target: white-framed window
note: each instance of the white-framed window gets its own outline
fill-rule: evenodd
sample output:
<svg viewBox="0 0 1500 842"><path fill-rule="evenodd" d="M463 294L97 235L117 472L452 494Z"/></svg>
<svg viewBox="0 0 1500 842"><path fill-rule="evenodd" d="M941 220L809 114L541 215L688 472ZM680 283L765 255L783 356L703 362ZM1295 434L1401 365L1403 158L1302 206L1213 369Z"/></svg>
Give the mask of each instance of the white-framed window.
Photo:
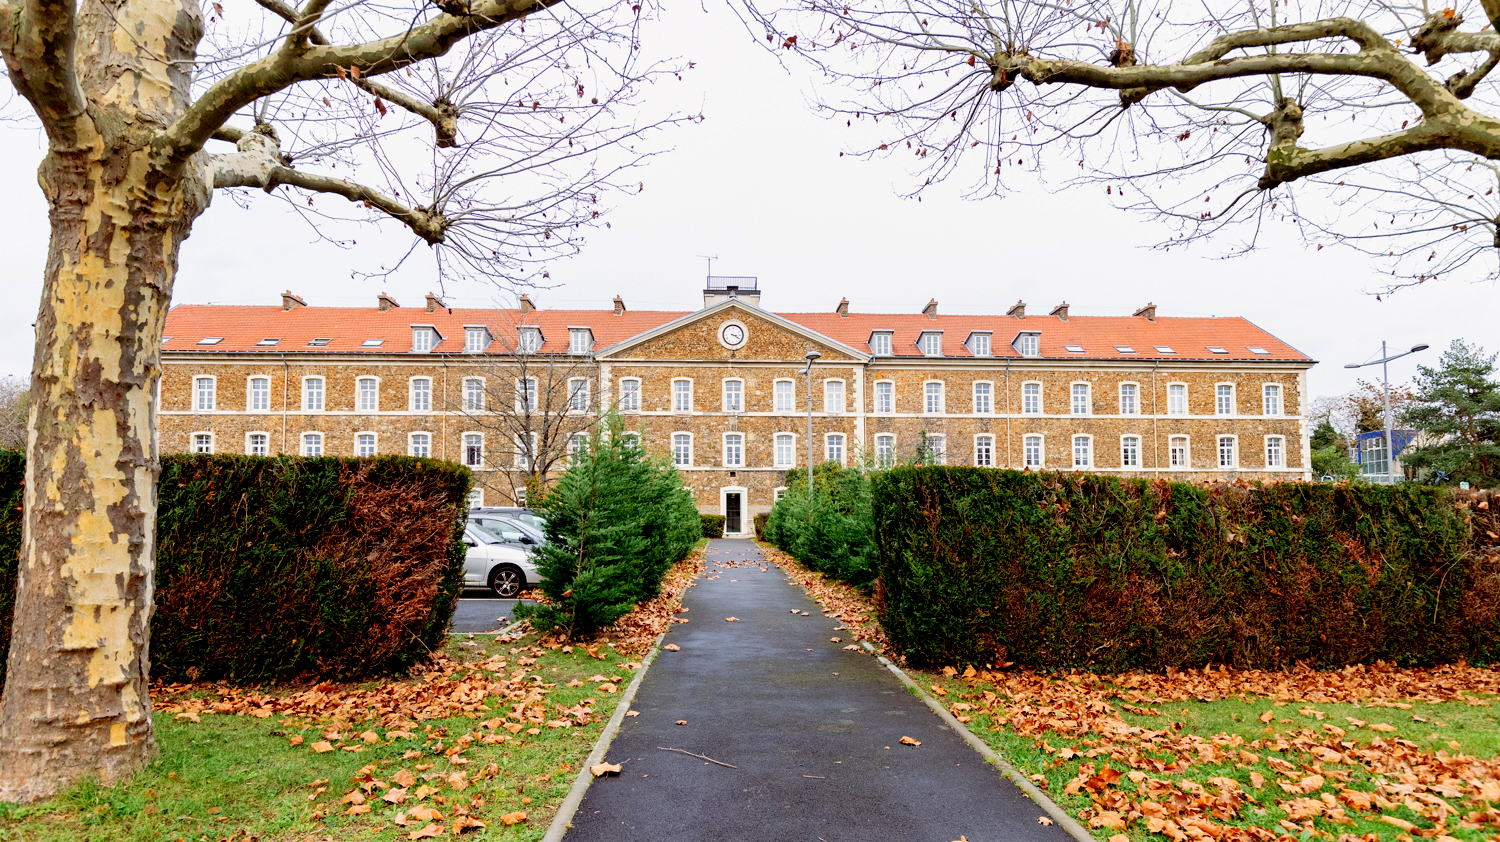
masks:
<svg viewBox="0 0 1500 842"><path fill-rule="evenodd" d="M878 356L891 356L893 352L892 349L892 333L887 331L878 331L871 334L870 345L872 354Z"/></svg>
<svg viewBox="0 0 1500 842"><path fill-rule="evenodd" d="M891 434L880 434L875 437L875 453L877 467L888 468L893 466L895 462L895 436Z"/></svg>
<svg viewBox="0 0 1500 842"><path fill-rule="evenodd" d="M977 414L992 414L994 410L993 391L993 383L981 381L973 383L973 411Z"/></svg>
<svg viewBox="0 0 1500 842"><path fill-rule="evenodd" d="M269 435L264 432L253 432L246 435L246 454L252 456L269 456Z"/></svg>
<svg viewBox="0 0 1500 842"><path fill-rule="evenodd" d="M517 381L517 411L533 413L538 412L539 404L539 398L538 381L533 376Z"/></svg>
<svg viewBox="0 0 1500 842"><path fill-rule="evenodd" d="M488 348L491 338L488 330L484 327L469 326L465 328L465 353L482 353Z"/></svg>
<svg viewBox="0 0 1500 842"><path fill-rule="evenodd" d="M1023 439L1023 462L1025 467L1039 469L1044 466L1044 446L1043 435L1026 435Z"/></svg>
<svg viewBox="0 0 1500 842"><path fill-rule="evenodd" d="M1139 468L1141 464L1141 437L1133 435L1121 436L1121 468Z"/></svg>
<svg viewBox="0 0 1500 842"><path fill-rule="evenodd" d="M532 462L532 455L537 451L537 435L534 431L523 435L517 435L515 439L515 468L530 470Z"/></svg>
<svg viewBox="0 0 1500 842"><path fill-rule="evenodd" d="M782 433L775 436L774 445L774 461L775 467L782 468L794 467L796 463L795 456L795 435Z"/></svg>
<svg viewBox="0 0 1500 842"><path fill-rule="evenodd" d="M983 357L987 357L991 356L991 335L987 333L975 333L971 335L969 342L969 349L974 356Z"/></svg>
<svg viewBox="0 0 1500 842"><path fill-rule="evenodd" d="M592 349L594 340L591 330L587 328L570 328L570 353L576 355L587 355Z"/></svg>
<svg viewBox="0 0 1500 842"><path fill-rule="evenodd" d="M467 507L471 509L483 507L484 503L484 493L482 488L470 490L466 498ZM524 505L524 497L525 489L518 489L518 504Z"/></svg>
<svg viewBox="0 0 1500 842"><path fill-rule="evenodd" d="M926 447L933 464L940 465L945 465L947 456L946 439L946 435L940 435L928 434L926 440Z"/></svg>
<svg viewBox="0 0 1500 842"><path fill-rule="evenodd" d="M437 345L437 332L431 327L425 326L413 326L412 331L412 352L429 352Z"/></svg>
<svg viewBox="0 0 1500 842"><path fill-rule="evenodd" d="M744 384L742 379L724 379L722 386L722 404L724 412L744 412Z"/></svg>
<svg viewBox="0 0 1500 842"><path fill-rule="evenodd" d="M672 380L672 412L690 412L692 408L692 379L680 378Z"/></svg>
<svg viewBox="0 0 1500 842"><path fill-rule="evenodd" d="M787 487L784 486L778 487L773 490L774 501L778 502L783 499L787 491Z"/></svg>
<svg viewBox="0 0 1500 842"><path fill-rule="evenodd" d="M483 434L477 433L465 433L462 438L462 464L469 467L481 467L484 463L484 457Z"/></svg>
<svg viewBox="0 0 1500 842"><path fill-rule="evenodd" d="M633 450L641 450L641 434L636 432L626 432L622 434L622 442L625 448Z"/></svg>
<svg viewBox="0 0 1500 842"><path fill-rule="evenodd" d="M1022 414L1042 414L1042 384L1038 382L1027 382L1022 384Z"/></svg>
<svg viewBox="0 0 1500 842"><path fill-rule="evenodd" d="M567 449L568 466L575 466L580 463L582 454L586 453L588 446L588 438L586 434L579 433L572 435L569 439Z"/></svg>
<svg viewBox="0 0 1500 842"><path fill-rule="evenodd" d="M672 437L672 446L673 464L677 467L690 467L692 463L692 435L688 433L674 433Z"/></svg>
<svg viewBox="0 0 1500 842"><path fill-rule="evenodd" d="M1218 464L1220 468L1233 468L1237 466L1236 439L1233 435L1223 435L1218 437Z"/></svg>
<svg viewBox="0 0 1500 842"><path fill-rule="evenodd" d="M247 410L254 412L264 412L270 410L270 377L257 376L249 378L247 394Z"/></svg>
<svg viewBox="0 0 1500 842"><path fill-rule="evenodd" d="M944 410L944 385L942 381L926 381L924 385L924 413L929 414L941 414Z"/></svg>
<svg viewBox="0 0 1500 842"><path fill-rule="evenodd" d="M302 445L301 452L304 457L317 457L323 455L323 435L320 433L306 433L302 435Z"/></svg>
<svg viewBox="0 0 1500 842"><path fill-rule="evenodd" d="M839 379L824 380L824 402L823 411L830 414L843 413L845 409L844 390L844 381Z"/></svg>
<svg viewBox="0 0 1500 842"><path fill-rule="evenodd" d="M894 413L894 383L890 381L879 381L875 382L874 412L887 414Z"/></svg>
<svg viewBox="0 0 1500 842"><path fill-rule="evenodd" d="M372 432L362 432L355 435L355 456L360 457L370 457L376 455L376 434Z"/></svg>
<svg viewBox="0 0 1500 842"><path fill-rule="evenodd" d="M1084 383L1072 383L1071 388L1071 414L1076 415L1091 415L1091 393L1090 384Z"/></svg>
<svg viewBox="0 0 1500 842"><path fill-rule="evenodd" d="M1266 384L1263 388L1263 414L1267 416L1278 416L1282 414L1282 391L1280 385Z"/></svg>
<svg viewBox="0 0 1500 842"><path fill-rule="evenodd" d="M919 347L924 356L939 357L943 355L942 348L942 332L925 332L920 335Z"/></svg>
<svg viewBox="0 0 1500 842"><path fill-rule="evenodd" d="M1088 435L1074 435L1072 439L1073 463L1073 468L1087 468L1092 466L1092 437Z"/></svg>
<svg viewBox="0 0 1500 842"><path fill-rule="evenodd" d="M989 435L980 435L975 437L974 465L978 467L994 467L994 438Z"/></svg>
<svg viewBox="0 0 1500 842"><path fill-rule="evenodd" d="M216 400L216 378L212 376L202 376L194 378L194 407L196 411L205 412L215 410Z"/></svg>
<svg viewBox="0 0 1500 842"><path fill-rule="evenodd" d="M1033 357L1040 356L1039 345L1039 334L1035 333L1020 333L1017 339L1016 346L1017 351L1024 356L1029 357Z"/></svg>
<svg viewBox="0 0 1500 842"><path fill-rule="evenodd" d="M843 464L845 449L845 438L843 434L832 433L825 436L825 460Z"/></svg>
<svg viewBox="0 0 1500 842"><path fill-rule="evenodd" d="M480 378L465 378L463 382L463 407L466 412L478 412L484 410L484 381Z"/></svg>
<svg viewBox="0 0 1500 842"><path fill-rule="evenodd" d="M1187 390L1187 385L1180 383L1168 384L1168 415L1188 415Z"/></svg>
<svg viewBox="0 0 1500 842"><path fill-rule="evenodd" d="M724 435L723 444L723 467L744 467L744 438L742 434L732 433Z"/></svg>
<svg viewBox="0 0 1500 842"><path fill-rule="evenodd" d="M1265 440L1265 464L1267 468L1285 468L1285 442L1282 436L1268 436Z"/></svg>
<svg viewBox="0 0 1500 842"><path fill-rule="evenodd" d="M1185 436L1170 436L1169 441L1169 464L1171 468L1186 469L1190 467L1189 437Z"/></svg>
<svg viewBox="0 0 1500 842"><path fill-rule="evenodd" d="M1215 408L1216 414L1222 416L1230 416L1235 414L1235 401L1234 386L1230 384L1217 384L1215 388L1216 403Z"/></svg>
<svg viewBox="0 0 1500 842"><path fill-rule="evenodd" d="M209 432L200 432L192 434L192 452L199 454L211 454L214 452L213 441L213 434Z"/></svg>
<svg viewBox="0 0 1500 842"><path fill-rule="evenodd" d="M324 407L324 398L325 394L324 381L323 377L304 377L303 382L303 392L302 407L303 411L322 411Z"/></svg>
<svg viewBox="0 0 1500 842"><path fill-rule="evenodd" d="M378 408L379 380L373 377L359 377L356 382L356 409L360 412L377 412Z"/></svg>
<svg viewBox="0 0 1500 842"><path fill-rule="evenodd" d="M795 411L795 384L793 380L787 379L775 380L773 385L774 409L776 413L790 413Z"/></svg>
<svg viewBox="0 0 1500 842"><path fill-rule="evenodd" d="M1122 383L1119 387L1119 401L1120 415L1135 415L1140 414L1139 385L1134 383Z"/></svg>
<svg viewBox="0 0 1500 842"><path fill-rule="evenodd" d="M408 438L408 455L415 457L431 457L431 435L427 433L411 433Z"/></svg>
<svg viewBox="0 0 1500 842"><path fill-rule="evenodd" d="M590 381L586 378L571 378L569 382L569 398L568 403L569 411L577 413L587 412L590 406L591 396Z"/></svg>
<svg viewBox="0 0 1500 842"><path fill-rule="evenodd" d="M641 392L641 381L637 378L623 378L620 382L620 411L638 412L641 408L640 398Z"/></svg>
<svg viewBox="0 0 1500 842"><path fill-rule="evenodd" d="M538 327L518 327L518 339L517 348L519 353L526 354L534 354L539 352L543 344L542 334Z"/></svg>
<svg viewBox="0 0 1500 842"><path fill-rule="evenodd" d="M409 381L409 407L412 412L430 412L432 407L432 386L430 378L414 378Z"/></svg>

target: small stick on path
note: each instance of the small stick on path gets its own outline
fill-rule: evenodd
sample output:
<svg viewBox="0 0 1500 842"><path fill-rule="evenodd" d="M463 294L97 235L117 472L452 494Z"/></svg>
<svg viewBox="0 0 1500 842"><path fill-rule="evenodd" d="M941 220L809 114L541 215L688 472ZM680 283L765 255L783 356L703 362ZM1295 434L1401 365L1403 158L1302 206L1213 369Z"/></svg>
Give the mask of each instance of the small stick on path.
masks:
<svg viewBox="0 0 1500 842"><path fill-rule="evenodd" d="M727 768L737 769L736 766L702 755L693 753L682 749L675 748L657 747L660 750L683 753Z"/></svg>

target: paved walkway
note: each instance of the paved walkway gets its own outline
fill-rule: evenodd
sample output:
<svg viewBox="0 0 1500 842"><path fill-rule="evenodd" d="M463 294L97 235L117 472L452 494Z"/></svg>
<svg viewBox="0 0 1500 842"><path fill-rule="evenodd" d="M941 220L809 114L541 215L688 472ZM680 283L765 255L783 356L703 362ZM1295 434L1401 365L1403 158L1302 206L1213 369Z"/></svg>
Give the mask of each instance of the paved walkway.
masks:
<svg viewBox="0 0 1500 842"><path fill-rule="evenodd" d="M834 842L935 842L1003 840L1068 841L1060 827L1037 824L1044 812L1001 776L870 655L842 650L850 638L749 541L720 539L710 545L707 571L685 595L688 624L675 625L665 639L681 650L661 652L644 679L633 707L640 715L626 718L607 760L624 765L622 775L593 781L574 820L566 842L651 842L727 840ZM736 766L728 768L660 747L680 749ZM904 735L922 742L918 748L899 744Z"/></svg>
<svg viewBox="0 0 1500 842"><path fill-rule="evenodd" d="M498 632L506 629L512 611L519 600L511 599L500 599L478 591L466 591L466 595L459 599L449 631L453 633L475 633Z"/></svg>

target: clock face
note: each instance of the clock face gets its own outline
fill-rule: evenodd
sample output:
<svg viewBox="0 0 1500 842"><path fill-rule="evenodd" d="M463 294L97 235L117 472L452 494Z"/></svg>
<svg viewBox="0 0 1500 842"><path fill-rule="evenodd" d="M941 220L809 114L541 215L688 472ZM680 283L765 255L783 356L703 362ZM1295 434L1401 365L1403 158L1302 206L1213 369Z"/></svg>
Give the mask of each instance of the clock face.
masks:
<svg viewBox="0 0 1500 842"><path fill-rule="evenodd" d="M733 324L723 327L722 336L725 343L731 346L737 346L743 343L745 338L745 332L743 327Z"/></svg>

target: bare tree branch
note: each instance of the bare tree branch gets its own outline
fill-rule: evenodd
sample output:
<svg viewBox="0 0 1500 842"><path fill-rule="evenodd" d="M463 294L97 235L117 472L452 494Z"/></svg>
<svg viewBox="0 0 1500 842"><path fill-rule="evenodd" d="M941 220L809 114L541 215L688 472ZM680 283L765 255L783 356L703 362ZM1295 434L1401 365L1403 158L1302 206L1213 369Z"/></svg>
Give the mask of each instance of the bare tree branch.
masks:
<svg viewBox="0 0 1500 842"><path fill-rule="evenodd" d="M54 145L66 148L75 144L74 131L75 121L85 110L87 103L75 72L76 14L72 0L19 0L0 6L0 54L4 59L11 83L31 104Z"/></svg>

